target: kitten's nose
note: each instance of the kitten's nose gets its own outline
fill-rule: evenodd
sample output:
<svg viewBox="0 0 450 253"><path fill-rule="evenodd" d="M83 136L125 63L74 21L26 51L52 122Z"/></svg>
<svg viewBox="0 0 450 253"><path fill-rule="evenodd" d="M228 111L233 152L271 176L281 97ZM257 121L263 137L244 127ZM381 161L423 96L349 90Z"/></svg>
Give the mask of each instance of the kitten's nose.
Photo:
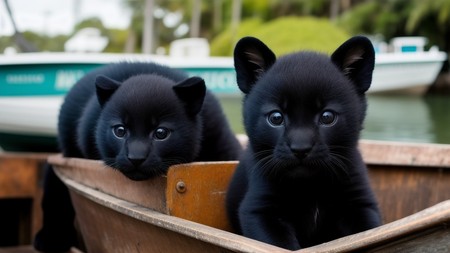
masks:
<svg viewBox="0 0 450 253"><path fill-rule="evenodd" d="M302 159L306 158L312 149L312 145L308 144L291 144L290 147L291 152L297 157L297 158Z"/></svg>
<svg viewBox="0 0 450 253"><path fill-rule="evenodd" d="M127 147L127 157L130 162L136 167L140 166L146 159L149 153L149 150L148 145L144 142L139 140L135 140L133 141L129 141Z"/></svg>
<svg viewBox="0 0 450 253"><path fill-rule="evenodd" d="M145 160L146 159L136 159L128 158L129 161L136 167L140 166Z"/></svg>

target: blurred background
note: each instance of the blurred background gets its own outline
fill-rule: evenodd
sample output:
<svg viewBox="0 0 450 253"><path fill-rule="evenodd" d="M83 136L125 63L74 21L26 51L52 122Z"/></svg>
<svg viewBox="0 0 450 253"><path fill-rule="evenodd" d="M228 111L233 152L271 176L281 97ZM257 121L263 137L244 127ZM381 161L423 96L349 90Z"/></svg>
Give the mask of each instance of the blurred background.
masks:
<svg viewBox="0 0 450 253"><path fill-rule="evenodd" d="M436 45L447 53L450 49L450 2L445 0L432 0L428 1L414 0L283 0L213 0L209 1L193 0L68 0L37 0L32 2L25 0L1 0L0 5L0 51L12 46L21 51L33 50L40 51L64 51L64 43L82 29L88 27L95 27L101 31L101 36L108 38L109 42L103 52L124 52L163 53L167 51L171 42L176 39L191 37L205 37L211 44L211 55L230 55L235 41L246 34L259 37L272 47L276 53L281 54L300 49L315 49L329 52L351 35L358 34L377 35L388 41L394 37L418 35L427 37L429 45ZM30 44L29 48L22 48L15 35L19 31ZM145 40L145 33L151 33L150 49L145 47L150 42Z"/></svg>
<svg viewBox="0 0 450 253"><path fill-rule="evenodd" d="M447 55L450 50L450 1L446 0L305 0L213 0L209 1L193 0L42 0L32 1L22 0L0 0L0 51L7 55L29 52L86 52L152 55L169 55L175 52L173 42L189 38L201 38L206 44L207 57L230 57L237 39L248 35L258 37L268 45L278 56L300 50L315 50L329 54L351 36L361 34L370 36L377 51L393 49L392 39L406 36L423 38L421 50L440 51ZM369 109L362 138L414 142L450 143L450 115L448 111L450 104L450 83L448 59L440 60L439 73L434 74L421 94L397 93L369 94ZM219 95L236 133L243 133L241 121L241 94ZM90 40L91 44L78 43Z"/></svg>

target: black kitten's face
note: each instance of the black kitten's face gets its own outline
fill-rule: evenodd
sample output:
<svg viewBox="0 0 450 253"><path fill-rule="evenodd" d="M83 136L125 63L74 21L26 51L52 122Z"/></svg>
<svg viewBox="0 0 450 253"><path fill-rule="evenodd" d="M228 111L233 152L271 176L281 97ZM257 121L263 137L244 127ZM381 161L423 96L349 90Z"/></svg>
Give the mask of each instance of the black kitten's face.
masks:
<svg viewBox="0 0 450 253"><path fill-rule="evenodd" d="M172 87L174 85L162 79L150 85L143 80L139 80L132 83L124 82L104 107L98 124L97 135L97 142L102 158L106 164L121 171L124 175L133 180L142 180L165 174L170 165L193 161L198 151L200 139L201 125L196 116L188 115L185 106L175 93Z"/></svg>
<svg viewBox="0 0 450 253"><path fill-rule="evenodd" d="M309 177L322 173L332 173L338 175L344 172L344 165L347 161L343 158L348 147L356 145L364 116L365 108L365 100L360 98L350 82L331 62L326 56L309 53L300 53L281 58L261 77L247 96L244 106L244 117L246 129L253 149L256 155L257 159L261 161L261 169L271 168L263 173L269 176Z"/></svg>

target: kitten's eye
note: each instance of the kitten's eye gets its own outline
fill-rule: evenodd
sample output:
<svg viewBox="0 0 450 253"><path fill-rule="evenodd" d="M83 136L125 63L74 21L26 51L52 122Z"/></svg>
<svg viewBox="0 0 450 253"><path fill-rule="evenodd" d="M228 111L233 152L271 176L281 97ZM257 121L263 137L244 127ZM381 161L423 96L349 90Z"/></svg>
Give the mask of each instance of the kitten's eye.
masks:
<svg viewBox="0 0 450 253"><path fill-rule="evenodd" d="M117 138L121 139L125 136L127 132L126 128L122 125L118 125L113 127L113 133Z"/></svg>
<svg viewBox="0 0 450 253"><path fill-rule="evenodd" d="M157 128L154 132L154 138L158 140L163 140L167 138L169 136L170 132L167 128L159 127L161 128Z"/></svg>
<svg viewBox="0 0 450 253"><path fill-rule="evenodd" d="M334 124L335 123L337 119L337 115L334 112L330 111L324 111L321 115L319 121L320 124L327 125L329 126Z"/></svg>
<svg viewBox="0 0 450 253"><path fill-rule="evenodd" d="M279 126L283 124L284 122L284 118L282 113L278 111L273 111L275 112L270 113L267 119L270 125L273 126Z"/></svg>

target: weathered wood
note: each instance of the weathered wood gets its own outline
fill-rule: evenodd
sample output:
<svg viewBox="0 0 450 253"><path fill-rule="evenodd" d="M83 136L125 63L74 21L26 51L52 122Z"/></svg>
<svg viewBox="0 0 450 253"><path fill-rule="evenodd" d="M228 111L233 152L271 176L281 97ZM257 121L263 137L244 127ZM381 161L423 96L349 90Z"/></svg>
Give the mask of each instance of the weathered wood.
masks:
<svg viewBox="0 0 450 253"><path fill-rule="evenodd" d="M377 197L379 204L382 210L384 224L412 214L450 198L450 169L439 167L432 168L428 167L420 167L369 165L369 170L372 187Z"/></svg>
<svg viewBox="0 0 450 253"><path fill-rule="evenodd" d="M377 141L370 141L364 140L360 142L360 147L364 160L368 166L372 186L382 209L384 224L412 214L450 198L450 145L434 144L417 144Z"/></svg>
<svg viewBox="0 0 450 253"><path fill-rule="evenodd" d="M362 140L359 143L359 147L366 164L387 165L419 167L427 167L434 168L439 167L446 168L450 168L450 145L444 144L407 143L384 141Z"/></svg>
<svg viewBox="0 0 450 253"><path fill-rule="evenodd" d="M34 197L39 187L37 183L40 175L40 170L48 155L23 154L7 153L0 153L0 198L25 198Z"/></svg>
<svg viewBox="0 0 450 253"><path fill-rule="evenodd" d="M49 157L49 162L54 165L63 169L58 171L60 174L65 175L76 181L81 182L86 185L122 199L126 199L137 204L163 213L167 213L165 196L166 184L166 177L158 177L153 179L142 181L133 181L125 177L118 171L108 167L99 161L74 158L66 159L59 155Z"/></svg>
<svg viewBox="0 0 450 253"><path fill-rule="evenodd" d="M289 252L284 250L224 231L176 217L167 215L127 201L112 196L81 184L59 173L59 175L64 182L71 190L71 195L80 223L80 227L88 252L209 252Z"/></svg>
<svg viewBox="0 0 450 253"><path fill-rule="evenodd" d="M42 176L47 157L51 154L27 153L20 153L0 152L0 200L3 199L29 199L31 203L30 209L24 210L20 210L20 214L23 216L19 225L19 243L23 244L30 243L35 233L40 229L41 225L42 215L40 205L42 194Z"/></svg>
<svg viewBox="0 0 450 253"><path fill-rule="evenodd" d="M193 163L173 166L169 171L167 177L159 177L154 179L142 181L131 181L117 171L105 166L100 161L73 158L67 159L60 156L53 156L48 159L53 164L67 169L57 171L61 174L83 184L109 194L157 211L225 230L230 230L224 207L224 199L229 180L238 162L225 162ZM181 192L176 187L180 184L184 184L185 191Z"/></svg>
<svg viewBox="0 0 450 253"><path fill-rule="evenodd" d="M171 245L179 242L184 252L196 251L221 252L225 250L235 252L290 252L285 250L230 233L224 210L224 199L227 186L237 162L215 163L196 163L179 165L171 167L166 177L139 182L129 180L119 173L97 161L52 156L49 160L56 168L57 173L70 188L80 222L82 234L87 238L89 252L107 251L111 248L102 244L123 244L123 250L129 252L137 252L145 246L152 250L159 244L164 251L170 249ZM343 252L356 250L373 251L412 251L418 249L429 249L439 247L447 249L450 245L448 223L450 219L450 159L450 145L406 145L395 143L361 141L360 146L364 158L368 165L372 184L380 204L386 224L377 228L302 250L296 252ZM426 158L433 154L446 157L438 157ZM123 236L130 233L130 241ZM376 156L380 156L380 161L375 160Z"/></svg>

